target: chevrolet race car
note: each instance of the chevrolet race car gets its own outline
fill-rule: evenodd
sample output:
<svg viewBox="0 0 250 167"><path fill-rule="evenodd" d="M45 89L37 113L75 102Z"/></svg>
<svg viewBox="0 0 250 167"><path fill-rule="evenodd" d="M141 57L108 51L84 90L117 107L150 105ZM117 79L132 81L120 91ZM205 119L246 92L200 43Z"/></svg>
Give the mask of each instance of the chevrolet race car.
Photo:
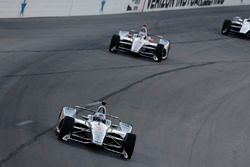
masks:
<svg viewBox="0 0 250 167"><path fill-rule="evenodd" d="M144 27L138 32L132 30L130 31L119 31L119 35L113 35L110 43L109 50L110 52L114 52L115 53L118 51L133 53L143 56L153 58L154 61L159 62L168 58L169 53L170 49L170 41L162 38L161 36L157 36L149 35L147 33L147 29Z"/></svg>
<svg viewBox="0 0 250 167"><path fill-rule="evenodd" d="M60 140L65 141L71 140L85 144L91 144L103 147L107 150L122 155L125 159L130 159L133 153L134 148L136 141L136 135L132 133L132 125L122 122L118 117L111 115L107 114L105 104L105 102L96 102L87 105L84 107L77 106L73 107L63 107L60 113L58 122L56 128L57 133ZM119 124L114 124L110 119L116 120ZM93 110L93 106L97 108L96 110ZM99 106L98 108L95 106Z"/></svg>
<svg viewBox="0 0 250 167"><path fill-rule="evenodd" d="M230 32L235 33L242 34L246 35L246 37L250 38L250 17L246 18L235 16L237 17L235 17L231 20L225 20L222 27L221 32L224 35L228 35Z"/></svg>

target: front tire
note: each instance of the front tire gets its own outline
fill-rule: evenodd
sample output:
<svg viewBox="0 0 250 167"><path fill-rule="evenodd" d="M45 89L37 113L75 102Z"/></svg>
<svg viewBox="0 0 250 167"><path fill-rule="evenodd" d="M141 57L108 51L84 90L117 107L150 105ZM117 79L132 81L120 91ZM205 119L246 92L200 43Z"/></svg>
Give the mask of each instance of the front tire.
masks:
<svg viewBox="0 0 250 167"><path fill-rule="evenodd" d="M164 57L164 52L165 48L164 50L164 45L160 44L158 44L156 48L154 58L153 56L154 61L159 62L163 61L162 60L163 55Z"/></svg>
<svg viewBox="0 0 250 167"><path fill-rule="evenodd" d="M125 138L124 141L123 146L125 153L126 151L127 156L124 156L124 158L129 159L131 159L134 149L136 141L136 135L131 133L128 133Z"/></svg>
<svg viewBox="0 0 250 167"><path fill-rule="evenodd" d="M228 34L230 30L231 20L225 20L224 22L221 30L221 34L225 35L229 35Z"/></svg>
<svg viewBox="0 0 250 167"><path fill-rule="evenodd" d="M66 135L70 134L72 131L73 130L74 118L66 116L62 121L63 122L61 122L59 127L60 131L58 135L58 139L61 140L63 140L63 137Z"/></svg>
<svg viewBox="0 0 250 167"><path fill-rule="evenodd" d="M111 52L115 53L118 51L116 49L120 42L120 36L118 35L113 35L110 43L109 50Z"/></svg>

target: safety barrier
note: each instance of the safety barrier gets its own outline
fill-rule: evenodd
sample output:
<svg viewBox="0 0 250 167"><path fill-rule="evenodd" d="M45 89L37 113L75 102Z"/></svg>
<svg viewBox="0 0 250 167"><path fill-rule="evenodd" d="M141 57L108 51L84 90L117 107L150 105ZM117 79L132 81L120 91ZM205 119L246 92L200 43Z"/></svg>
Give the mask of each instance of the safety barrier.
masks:
<svg viewBox="0 0 250 167"><path fill-rule="evenodd" d="M250 0L0 0L0 18L12 18L35 17L43 17L66 16L74 16L91 15L114 14L134 12L145 12L166 10L181 9L208 7L222 6L243 5L250 4Z"/></svg>

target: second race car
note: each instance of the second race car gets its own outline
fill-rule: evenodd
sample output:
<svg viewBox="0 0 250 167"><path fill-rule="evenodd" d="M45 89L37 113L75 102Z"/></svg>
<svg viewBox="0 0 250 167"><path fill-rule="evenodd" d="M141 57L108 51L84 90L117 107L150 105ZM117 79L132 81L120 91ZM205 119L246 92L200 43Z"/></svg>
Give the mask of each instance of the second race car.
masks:
<svg viewBox="0 0 250 167"><path fill-rule="evenodd" d="M120 31L118 35L113 35L110 44L109 51L112 52L122 51L136 54L147 57L153 58L154 61L159 62L168 58L170 49L170 41L165 39L162 38L164 37L158 36L148 35L147 30L147 26L145 23L139 32L133 31Z"/></svg>

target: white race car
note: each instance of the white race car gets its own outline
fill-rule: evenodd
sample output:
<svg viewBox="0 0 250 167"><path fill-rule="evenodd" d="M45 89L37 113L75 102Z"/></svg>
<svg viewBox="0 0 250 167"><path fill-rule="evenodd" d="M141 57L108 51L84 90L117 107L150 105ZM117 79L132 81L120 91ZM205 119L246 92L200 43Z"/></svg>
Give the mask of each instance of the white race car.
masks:
<svg viewBox="0 0 250 167"><path fill-rule="evenodd" d="M128 31L121 31L120 30L119 35L113 35L110 45L109 50L111 52L123 51L138 54L142 56L149 57L153 58L154 61L160 62L163 60L167 59L169 54L170 48L170 41L162 38L161 36L156 36L148 35L146 26L143 26L140 31L141 32L132 31L134 30Z"/></svg>
<svg viewBox="0 0 250 167"><path fill-rule="evenodd" d="M84 107L77 106L73 107L63 107L60 113L58 123L56 127L56 130L58 134L58 138L63 141L71 140L86 144L93 144L104 148L109 151L117 153L123 156L127 159L130 159L133 153L134 148L136 141L136 135L132 133L132 125L122 122L118 117L107 114L106 111L105 102L94 102L96 103L89 104ZM119 124L114 124L110 119L116 120ZM92 107L96 107L99 106L95 111ZM87 111L91 114L86 114Z"/></svg>
<svg viewBox="0 0 250 167"><path fill-rule="evenodd" d="M250 17L246 18L235 16L237 17L235 17L231 20L225 20L222 27L221 32L224 35L228 35L230 32L242 34L246 35L246 37L250 38Z"/></svg>

